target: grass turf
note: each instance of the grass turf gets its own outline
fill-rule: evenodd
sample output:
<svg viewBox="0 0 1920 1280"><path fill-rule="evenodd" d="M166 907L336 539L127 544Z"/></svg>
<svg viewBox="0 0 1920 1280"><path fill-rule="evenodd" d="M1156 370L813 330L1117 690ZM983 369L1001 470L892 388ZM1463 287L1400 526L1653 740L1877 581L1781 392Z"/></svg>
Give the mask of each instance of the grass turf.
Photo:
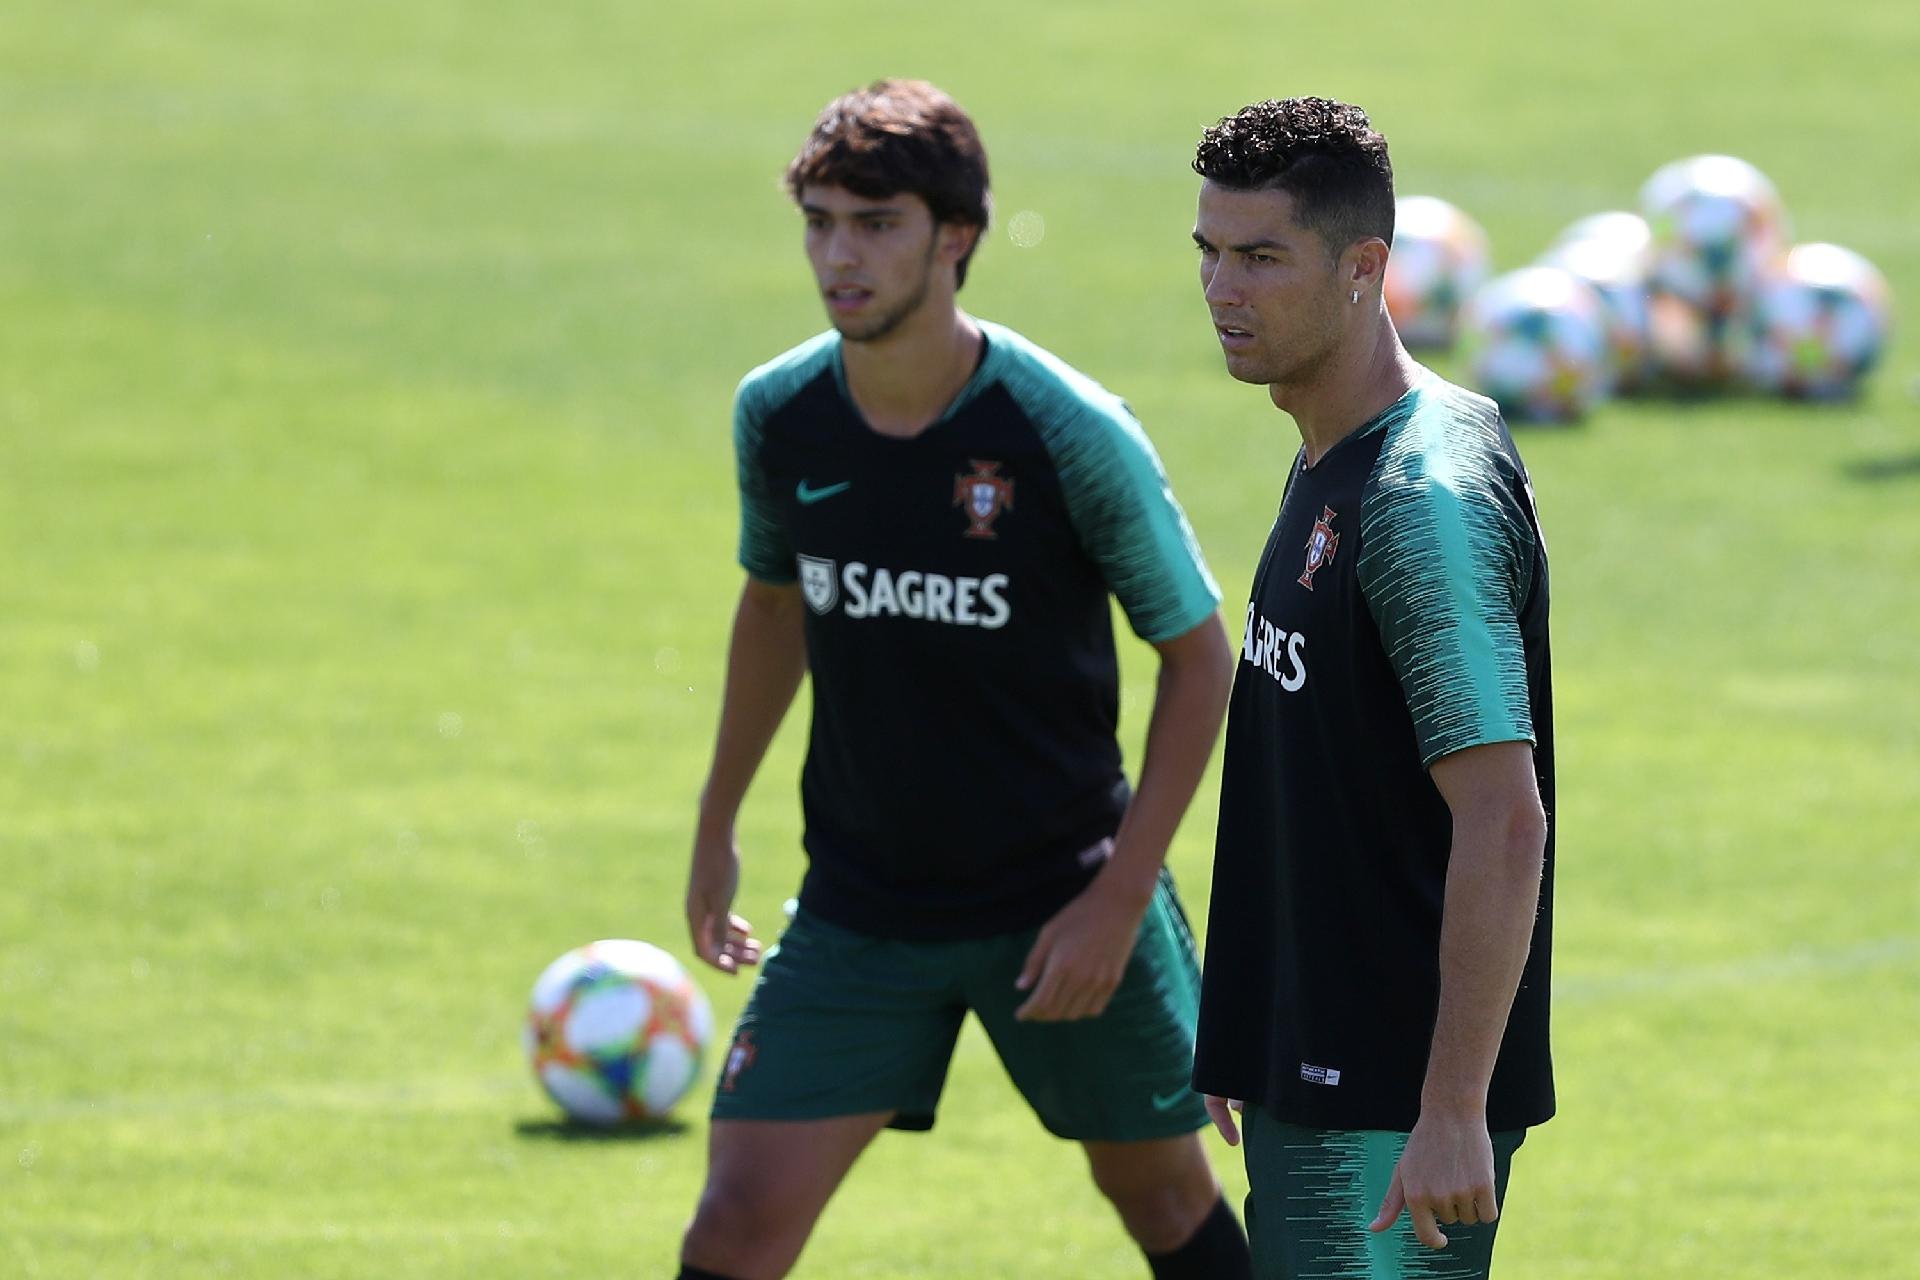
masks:
<svg viewBox="0 0 1920 1280"><path fill-rule="evenodd" d="M1489 226L1500 266L1519 265L1580 214L1627 205L1658 163L1702 149L1745 155L1778 182L1802 239L1834 239L1874 258L1904 300L1920 289L1904 55L1920 37L1913 6L1755 4L1733 19L1665 4L1384 6L1364 21L1332 10L1004 4L904 13L892 7L343 4L312 11L204 0L145 10L28 0L0 45L0 302L11 321L0 356L0 866L0 1265L19 1276L516 1276L667 1273L703 1168L702 1107L649 1134L605 1139L558 1126L519 1062L518 1019L530 980L561 949L600 935L680 942L681 866L710 734L734 581L727 401L740 372L821 326L776 174L824 99L878 73L929 75L975 111L993 154L1000 223L963 297L1122 390L1151 429L1231 601L1243 591L1293 444L1290 423L1221 374L1188 257L1198 129L1256 96L1319 91L1363 102L1392 138L1401 190L1453 197ZM1861 403L1817 410L1746 401L1612 404L1579 429L1524 436L1553 550L1562 793L1557 1032L1563 1114L1521 1153L1502 1270L1527 1277L1899 1276L1919 1059L1920 881L1913 858L1920 674L1910 590L1920 566L1920 344L1908 325ZM879 1142L828 1212L801 1275L1130 1275L1141 1267L1068 1147L1047 1141L969 1033L935 1135ZM745 913L769 927L798 874L795 717L747 808ZM1174 854L1191 902L1203 903L1213 804L1204 789ZM1127 652L1128 755L1135 760L1152 667L1137 645ZM1030 249L1003 233L1023 210L1045 223ZM745 990L708 979L724 1020Z"/></svg>

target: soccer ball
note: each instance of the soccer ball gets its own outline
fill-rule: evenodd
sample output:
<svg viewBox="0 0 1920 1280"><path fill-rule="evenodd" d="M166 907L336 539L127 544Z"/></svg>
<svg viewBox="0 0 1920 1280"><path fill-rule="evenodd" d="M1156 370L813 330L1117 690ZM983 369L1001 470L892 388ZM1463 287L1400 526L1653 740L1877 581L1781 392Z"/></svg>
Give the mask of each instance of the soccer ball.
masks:
<svg viewBox="0 0 1920 1280"><path fill-rule="evenodd" d="M603 939L568 952L548 966L533 986L524 1038L529 1063L548 1094L574 1119L599 1126L663 1117L691 1086L712 1036L713 1022L710 1004L673 956L647 942Z"/></svg>
<svg viewBox="0 0 1920 1280"><path fill-rule="evenodd" d="M1618 211L1592 215L1571 225L1540 260L1540 265L1561 267L1586 281L1600 297L1606 312L1606 325L1615 391L1630 392L1643 389L1651 377L1651 323L1646 286L1650 230L1640 215Z"/></svg>
<svg viewBox="0 0 1920 1280"><path fill-rule="evenodd" d="M1556 267L1534 266L1508 273L1487 284L1466 303L1461 320L1469 383L1497 401L1504 415L1517 420L1570 421L1581 417L1610 390L1605 306L1593 288L1573 273Z"/></svg>
<svg viewBox="0 0 1920 1280"><path fill-rule="evenodd" d="M1654 373L1667 389L1688 395L1716 391L1735 380L1747 366L1748 326L1746 315L1714 315L1703 311L1668 293L1651 293L1648 298L1651 360Z"/></svg>
<svg viewBox="0 0 1920 1280"><path fill-rule="evenodd" d="M1397 201L1394 236L1383 285L1384 296L1391 319L1404 344L1410 348L1447 348L1454 343L1459 307L1487 278L1490 268L1489 242L1483 228L1456 206L1432 196L1409 196Z"/></svg>
<svg viewBox="0 0 1920 1280"><path fill-rule="evenodd" d="M1884 348L1891 325L1891 292L1884 277L1867 259L1833 244L1816 243L1797 246L1762 276L1750 315L1747 372L1756 387L1769 392L1809 398L1838 398L1853 394Z"/></svg>
<svg viewBox="0 0 1920 1280"><path fill-rule="evenodd" d="M1639 198L1651 232L1649 285L1654 291L1670 294L1711 317L1733 316L1743 310L1763 268L1786 246L1787 224L1784 207L1772 182L1753 165L1731 156L1705 155L1672 162L1654 173L1644 185Z"/></svg>
<svg viewBox="0 0 1920 1280"><path fill-rule="evenodd" d="M1621 210L1614 210L1589 215L1578 220L1565 229L1554 241L1554 248L1587 241L1600 241L1619 246L1627 255L1637 260L1644 275L1646 258L1651 245L1651 229L1645 219L1638 214Z"/></svg>

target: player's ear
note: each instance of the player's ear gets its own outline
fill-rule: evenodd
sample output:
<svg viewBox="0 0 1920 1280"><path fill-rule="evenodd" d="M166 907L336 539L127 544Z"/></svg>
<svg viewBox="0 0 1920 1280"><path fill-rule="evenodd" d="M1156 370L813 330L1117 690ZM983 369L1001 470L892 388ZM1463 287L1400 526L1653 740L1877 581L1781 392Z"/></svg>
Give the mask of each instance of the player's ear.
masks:
<svg viewBox="0 0 1920 1280"><path fill-rule="evenodd" d="M937 251L942 261L956 264L969 255L976 246L984 230L980 225L961 222L945 222L938 225Z"/></svg>
<svg viewBox="0 0 1920 1280"><path fill-rule="evenodd" d="M1341 257L1342 276L1346 288L1358 290L1364 298L1370 291L1381 289L1390 249L1385 241L1376 237L1369 237L1354 242Z"/></svg>

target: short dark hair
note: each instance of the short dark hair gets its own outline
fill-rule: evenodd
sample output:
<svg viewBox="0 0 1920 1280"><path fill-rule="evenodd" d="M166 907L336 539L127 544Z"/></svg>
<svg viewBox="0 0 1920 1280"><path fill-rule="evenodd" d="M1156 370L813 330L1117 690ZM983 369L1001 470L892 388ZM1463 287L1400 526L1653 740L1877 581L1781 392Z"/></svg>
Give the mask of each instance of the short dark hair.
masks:
<svg viewBox="0 0 1920 1280"><path fill-rule="evenodd" d="M1197 147L1193 167L1202 177L1234 190L1279 189L1294 199L1300 225L1319 234L1335 257L1356 241L1375 236L1391 244L1394 230L1395 200L1387 143L1360 107L1317 97L1298 97L1250 104L1206 130Z"/></svg>
<svg viewBox="0 0 1920 1280"><path fill-rule="evenodd" d="M925 200L936 223L958 223L985 229L991 213L987 152L970 117L945 92L922 80L884 79L836 98L822 111L804 145L786 169L785 182L796 201L807 184L838 186L866 198L879 199L906 192ZM963 284L971 251L957 264L957 282Z"/></svg>

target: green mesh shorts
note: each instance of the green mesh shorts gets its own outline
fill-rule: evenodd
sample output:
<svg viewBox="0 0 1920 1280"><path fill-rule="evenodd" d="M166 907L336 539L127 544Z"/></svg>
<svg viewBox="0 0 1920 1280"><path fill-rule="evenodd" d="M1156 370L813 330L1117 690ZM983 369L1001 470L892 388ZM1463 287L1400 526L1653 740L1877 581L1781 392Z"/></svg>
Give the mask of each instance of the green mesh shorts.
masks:
<svg viewBox="0 0 1920 1280"><path fill-rule="evenodd" d="M1027 997L1013 986L1039 930L950 943L885 940L841 928L801 910L762 962L760 975L720 1070L712 1112L714 1119L812 1119L890 1110L895 1129L931 1129L957 1036L969 1010L978 1017L1016 1086L1051 1133L1080 1141L1131 1141L1174 1137L1206 1126L1204 1106L1190 1086L1200 974L1193 939L1170 877L1163 873L1119 987L1101 1016L1076 1022L1017 1022L1013 1012Z"/></svg>

